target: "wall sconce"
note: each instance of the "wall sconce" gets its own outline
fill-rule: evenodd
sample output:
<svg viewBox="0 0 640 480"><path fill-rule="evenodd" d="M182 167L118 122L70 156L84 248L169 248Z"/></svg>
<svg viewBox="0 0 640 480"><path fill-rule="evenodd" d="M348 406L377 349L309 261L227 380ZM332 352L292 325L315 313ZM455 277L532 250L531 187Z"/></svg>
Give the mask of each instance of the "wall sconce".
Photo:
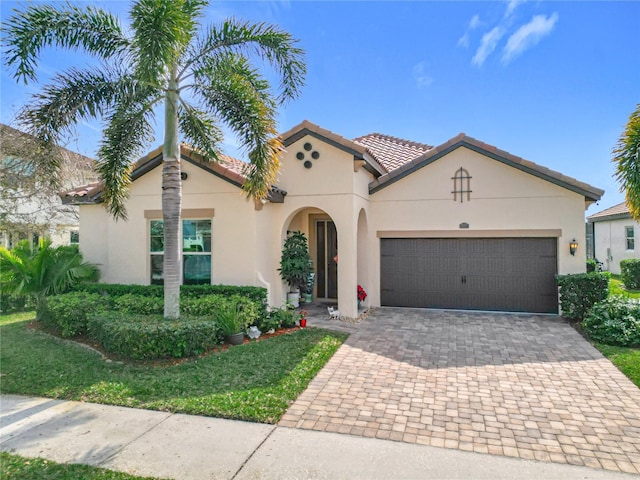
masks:
<svg viewBox="0 0 640 480"><path fill-rule="evenodd" d="M576 253L579 244L578 243L575 239L575 238L570 242L569 246L570 254L573 256L575 256L575 251Z"/></svg>

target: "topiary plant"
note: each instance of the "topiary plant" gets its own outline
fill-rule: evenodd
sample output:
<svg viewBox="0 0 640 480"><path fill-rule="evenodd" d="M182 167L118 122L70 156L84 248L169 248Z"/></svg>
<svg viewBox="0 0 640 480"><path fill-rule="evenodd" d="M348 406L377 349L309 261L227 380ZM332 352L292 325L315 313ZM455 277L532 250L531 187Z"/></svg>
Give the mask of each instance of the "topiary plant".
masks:
<svg viewBox="0 0 640 480"><path fill-rule="evenodd" d="M282 253L279 271L283 280L288 283L292 292L297 289L305 291L309 276L313 271L312 263L308 248L308 244L306 236L301 231L294 231L289 233L284 245Z"/></svg>

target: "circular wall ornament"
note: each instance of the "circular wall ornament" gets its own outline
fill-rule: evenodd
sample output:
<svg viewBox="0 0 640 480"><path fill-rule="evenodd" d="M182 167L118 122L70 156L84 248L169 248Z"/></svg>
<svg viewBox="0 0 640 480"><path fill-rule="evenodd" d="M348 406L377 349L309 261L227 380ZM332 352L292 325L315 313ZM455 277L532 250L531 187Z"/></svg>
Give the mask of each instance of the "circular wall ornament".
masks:
<svg viewBox="0 0 640 480"><path fill-rule="evenodd" d="M312 145L310 143L306 143L304 144L304 148L306 151L310 151L312 149Z"/></svg>
<svg viewBox="0 0 640 480"><path fill-rule="evenodd" d="M318 159L320 156L319 152L315 151L313 151L311 155L313 159Z"/></svg>
<svg viewBox="0 0 640 480"><path fill-rule="evenodd" d="M308 160L304 162L304 167L308 169L310 169L312 166L312 162Z"/></svg>
<svg viewBox="0 0 640 480"><path fill-rule="evenodd" d="M303 160L305 157L304 153L303 152L299 152L296 154L296 158L299 160Z"/></svg>

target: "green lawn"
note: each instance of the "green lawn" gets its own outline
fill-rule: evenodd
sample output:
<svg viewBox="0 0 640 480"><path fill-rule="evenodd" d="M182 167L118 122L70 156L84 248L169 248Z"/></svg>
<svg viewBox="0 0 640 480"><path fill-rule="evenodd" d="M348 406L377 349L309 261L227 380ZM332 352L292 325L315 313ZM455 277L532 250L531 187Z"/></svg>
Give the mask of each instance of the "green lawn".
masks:
<svg viewBox="0 0 640 480"><path fill-rule="evenodd" d="M347 335L313 328L299 330L292 333L232 348L183 362L177 365L122 364L114 362L106 362L97 355L78 346L27 328L28 321L34 314L22 314L0 316L0 392L76 400L107 404L237 419L267 423L275 423L341 345Z"/></svg>
<svg viewBox="0 0 640 480"><path fill-rule="evenodd" d="M618 367L632 382L640 388L640 349L636 348L630 348L613 346L601 344L594 344L600 350L602 354Z"/></svg>
<svg viewBox="0 0 640 480"><path fill-rule="evenodd" d="M625 289L619 275L612 275L610 279L609 285L610 295L620 295L632 298L640 299L640 290L629 290Z"/></svg>
<svg viewBox="0 0 640 480"><path fill-rule="evenodd" d="M50 461L42 459L33 459L11 454L4 452L0 452L0 478L16 480L20 479L29 480L37 479L64 480L155 480L151 477L142 477L132 476L127 474L90 466L86 465L72 464L60 464Z"/></svg>

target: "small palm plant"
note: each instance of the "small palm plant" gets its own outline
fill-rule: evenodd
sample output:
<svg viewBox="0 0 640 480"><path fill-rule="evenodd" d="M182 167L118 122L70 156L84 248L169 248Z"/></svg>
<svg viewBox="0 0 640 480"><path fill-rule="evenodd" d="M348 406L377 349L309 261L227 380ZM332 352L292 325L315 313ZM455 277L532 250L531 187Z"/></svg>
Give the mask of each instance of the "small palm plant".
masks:
<svg viewBox="0 0 640 480"><path fill-rule="evenodd" d="M96 265L83 261L82 255L75 246L69 246L51 247L51 240L45 240L39 248L33 250L28 241L19 242L14 249L10 250L0 246L0 285L3 293L11 295L32 295L36 302L38 316L42 313L46 296L63 293L75 284L87 281L97 281L99 277L99 271Z"/></svg>
<svg viewBox="0 0 640 480"><path fill-rule="evenodd" d="M219 309L215 315L215 319L224 336L228 337L237 334L242 333L244 329L244 325L241 317L241 313L238 305L230 305Z"/></svg>

